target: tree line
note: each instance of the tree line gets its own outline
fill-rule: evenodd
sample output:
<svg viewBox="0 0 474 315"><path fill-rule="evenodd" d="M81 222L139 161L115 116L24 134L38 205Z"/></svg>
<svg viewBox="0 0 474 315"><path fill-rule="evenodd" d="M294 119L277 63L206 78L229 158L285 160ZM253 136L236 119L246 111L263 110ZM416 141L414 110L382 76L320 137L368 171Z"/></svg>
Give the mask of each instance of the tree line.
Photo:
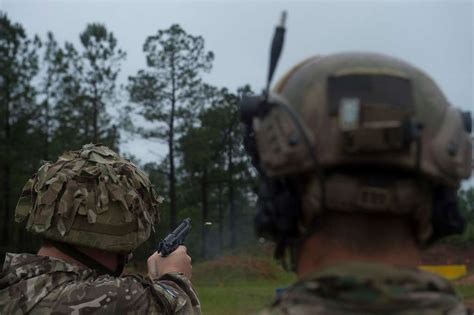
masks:
<svg viewBox="0 0 474 315"><path fill-rule="evenodd" d="M194 257L207 258L229 249L255 241L252 230L255 207L255 197L252 191L254 180L249 161L243 151L238 114L239 95L252 92L250 86L245 85L235 90L210 85L203 80L203 75L211 71L214 54L206 49L203 37L190 34L176 24L146 37L143 48L146 67L129 76L126 84L120 86L118 80L122 65L126 62L126 52L122 50L114 34L104 24L88 23L78 37L78 47L68 41L60 43L50 31L43 37L29 35L21 24L12 20L0 10L0 251L32 251L38 243L37 239L23 232L23 227L14 222L14 209L23 185L38 168L42 160L55 160L63 151L79 149L85 143L102 143L118 151L124 134L133 134L167 146L168 154L152 163L142 164L130 152L127 156L148 173L157 190L165 199L162 209L162 222L154 236L139 252L144 256L150 253L158 241L183 218L190 216L193 220L193 228L187 244ZM459 193L459 204L469 223L465 234L450 239L464 244L474 241L474 189L470 188Z"/></svg>
<svg viewBox="0 0 474 315"><path fill-rule="evenodd" d="M118 151L124 134L132 134L167 145L167 156L141 166L149 175L157 190L165 199L162 209L162 222L156 234L142 251L149 252L158 240L179 223L180 219L189 216L193 219L193 229L189 240L191 252L203 258L210 257L226 249L231 249L253 240L251 229L255 201L251 190L254 179L248 160L243 152L238 116L239 94L251 92L251 87L245 85L234 91L224 87L217 87L204 82L203 75L211 71L214 54L206 49L203 37L190 34L176 24L148 36L143 45L143 56L146 61L146 67L129 76L126 84L120 85L117 78L126 59L126 53L120 46L114 34L102 23L89 23L79 35L79 46L67 41L61 44L50 31L43 38L37 35L29 35L21 24L13 21L5 13L0 12L0 249L4 251L32 251L38 240L22 231L23 227L14 223L14 208L24 183L38 168L42 160L55 160L63 151L79 149L85 143L102 143ZM127 157L136 160L132 151Z"/></svg>

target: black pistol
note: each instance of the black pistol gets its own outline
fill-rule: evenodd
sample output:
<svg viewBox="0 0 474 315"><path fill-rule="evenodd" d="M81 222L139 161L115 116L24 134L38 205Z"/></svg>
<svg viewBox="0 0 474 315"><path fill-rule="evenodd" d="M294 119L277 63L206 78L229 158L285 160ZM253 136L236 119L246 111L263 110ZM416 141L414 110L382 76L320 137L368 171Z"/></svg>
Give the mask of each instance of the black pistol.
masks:
<svg viewBox="0 0 474 315"><path fill-rule="evenodd" d="M182 245L187 235L191 228L191 218L186 218L178 225L176 229L166 236L158 245L157 250L163 258L167 256L175 250L178 246Z"/></svg>

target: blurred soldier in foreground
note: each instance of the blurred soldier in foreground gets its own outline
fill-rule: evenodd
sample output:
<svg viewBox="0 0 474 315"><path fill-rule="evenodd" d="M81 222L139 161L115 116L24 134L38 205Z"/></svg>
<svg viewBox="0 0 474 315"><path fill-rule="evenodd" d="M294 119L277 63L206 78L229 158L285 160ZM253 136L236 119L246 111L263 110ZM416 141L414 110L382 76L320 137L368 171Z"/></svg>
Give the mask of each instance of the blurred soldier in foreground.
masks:
<svg viewBox="0 0 474 315"><path fill-rule="evenodd" d="M0 279L0 313L23 313L44 314L51 313L72 314L99 313L122 314L130 313L153 314L200 314L200 305L190 281L192 273L191 261L183 245L165 258L156 253L148 258L148 277L144 278L137 274L121 275L128 255L149 237L151 228L159 221L158 198L147 176L129 161L122 158L105 146L88 144L79 151L66 152L54 163L45 163L26 184L16 209L16 221L28 219L26 227L28 231L42 235L44 243L37 255L7 253Z"/></svg>
<svg viewBox="0 0 474 315"><path fill-rule="evenodd" d="M442 92L430 78L418 69L402 61L382 55L363 53L348 53L307 59L294 67L279 81L273 92L242 99L242 120L246 128L246 147L261 178L256 225L258 233L277 242L276 257L282 259L289 248L299 281L285 291L263 314L466 314L466 310L449 282L433 274L416 270L420 261L420 247L449 234L462 232L464 223L457 210L456 193L461 180L469 177L471 172L471 116L450 106Z"/></svg>

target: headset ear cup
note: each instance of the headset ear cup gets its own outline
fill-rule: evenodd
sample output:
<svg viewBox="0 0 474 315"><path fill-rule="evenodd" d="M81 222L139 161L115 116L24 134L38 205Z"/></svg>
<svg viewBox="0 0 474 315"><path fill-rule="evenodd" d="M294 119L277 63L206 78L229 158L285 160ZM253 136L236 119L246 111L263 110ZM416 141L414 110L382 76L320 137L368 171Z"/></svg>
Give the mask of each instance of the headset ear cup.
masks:
<svg viewBox="0 0 474 315"><path fill-rule="evenodd" d="M260 182L257 205L258 210L255 221L256 232L258 236L268 237L277 242L282 236L288 240L298 238L298 217L301 208L299 199L292 186L285 180L273 180L267 179Z"/></svg>
<svg viewBox="0 0 474 315"><path fill-rule="evenodd" d="M293 239L297 237L298 233L297 225L298 221L297 219L300 211L300 204L299 200L296 195L291 188L285 185L284 189L277 194L274 202L277 212L277 220L276 224L277 226L277 230L288 239Z"/></svg>
<svg viewBox="0 0 474 315"><path fill-rule="evenodd" d="M465 226L465 221L459 210L457 198L456 190L440 186L434 189L433 198L432 220L433 232L431 239L428 243L434 242L446 236L463 233Z"/></svg>
<svg viewBox="0 0 474 315"><path fill-rule="evenodd" d="M245 149L250 156L253 165L260 176L260 182L258 187L257 212L255 219L255 229L257 236L262 237L269 238L277 243L277 252L284 251L286 247L297 241L298 235L298 216L301 211L300 201L296 192L296 188L291 183L289 179L283 179L269 178L261 164L261 157L258 149L256 135L253 124L253 119L257 117L261 119L268 114L273 108L279 105L268 100L264 94L258 96L246 97L242 99L240 108L241 114L241 121L244 127L244 145Z"/></svg>
<svg viewBox="0 0 474 315"><path fill-rule="evenodd" d="M261 180L260 184L259 182L257 205L257 213L255 217L255 227L257 236L264 237L268 237L274 240L275 234L274 213L273 209L273 205L271 200L271 196L267 181Z"/></svg>

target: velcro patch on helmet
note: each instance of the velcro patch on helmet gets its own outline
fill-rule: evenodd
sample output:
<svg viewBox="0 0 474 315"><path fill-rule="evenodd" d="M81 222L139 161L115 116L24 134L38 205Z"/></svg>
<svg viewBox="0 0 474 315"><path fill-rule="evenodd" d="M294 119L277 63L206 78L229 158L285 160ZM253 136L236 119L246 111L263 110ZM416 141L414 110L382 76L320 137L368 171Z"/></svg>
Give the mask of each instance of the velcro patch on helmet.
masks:
<svg viewBox="0 0 474 315"><path fill-rule="evenodd" d="M412 96L412 89L410 81L401 77L387 75L347 74L342 76L333 76L328 78L328 103L330 116L338 116L339 125L342 135L343 150L348 153L377 152L403 149L411 141L410 132L410 124L414 106Z"/></svg>
<svg viewBox="0 0 474 315"><path fill-rule="evenodd" d="M377 210L381 209L383 210L389 207L389 203L393 201L392 194L386 189L375 187L367 186L363 186L359 188L358 198L355 203L358 207L365 209L372 210L370 209Z"/></svg>

